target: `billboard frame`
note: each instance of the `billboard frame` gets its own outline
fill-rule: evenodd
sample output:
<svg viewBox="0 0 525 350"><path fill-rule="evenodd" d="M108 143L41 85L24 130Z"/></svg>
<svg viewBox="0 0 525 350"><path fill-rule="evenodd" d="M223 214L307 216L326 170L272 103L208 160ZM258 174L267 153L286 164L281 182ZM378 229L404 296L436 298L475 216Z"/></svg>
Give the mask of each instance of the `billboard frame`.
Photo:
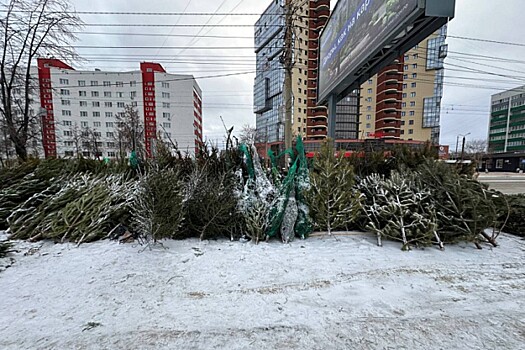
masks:
<svg viewBox="0 0 525 350"><path fill-rule="evenodd" d="M328 133L330 138L335 138L336 104L347 95L361 86L365 82L385 67L443 26L455 15L455 0L419 0L417 9L410 14L405 20L398 24L384 40L382 45L363 59L363 63L339 82L326 93L321 95L319 81L317 87L318 105L328 104ZM321 75L321 39L320 41L318 60L318 80ZM338 7L339 2L334 9L327 23L331 20ZM319 33L321 38L326 27Z"/></svg>

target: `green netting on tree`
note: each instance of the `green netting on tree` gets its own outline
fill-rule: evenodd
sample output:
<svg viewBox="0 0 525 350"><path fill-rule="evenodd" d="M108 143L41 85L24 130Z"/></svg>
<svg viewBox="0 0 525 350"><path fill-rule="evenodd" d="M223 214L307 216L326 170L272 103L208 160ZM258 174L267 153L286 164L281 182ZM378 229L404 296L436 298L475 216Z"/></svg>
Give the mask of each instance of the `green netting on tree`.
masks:
<svg viewBox="0 0 525 350"><path fill-rule="evenodd" d="M246 157L246 164L248 171L249 177L251 180L255 180L255 173L252 155L245 144L241 144L239 149L243 152Z"/></svg>
<svg viewBox="0 0 525 350"><path fill-rule="evenodd" d="M296 146L296 153L292 150L286 150L277 157L274 156L273 152L269 153L270 158L272 162L274 172L278 171L277 166L278 159L286 154L290 155L292 161L292 165L289 170L280 187L279 194L270 211L269 220L270 224L267 233L268 238L277 236L281 229L284 220L288 205L297 205L297 211L293 210L287 211L293 213L297 212L297 216L293 229L296 236L304 239L312 232L312 224L308 214L308 208L305 203L304 194L308 189L310 185L308 168L302 138L298 136ZM288 238L284 237L286 234L281 232L283 240L288 241ZM290 201L290 194L293 194L295 200Z"/></svg>

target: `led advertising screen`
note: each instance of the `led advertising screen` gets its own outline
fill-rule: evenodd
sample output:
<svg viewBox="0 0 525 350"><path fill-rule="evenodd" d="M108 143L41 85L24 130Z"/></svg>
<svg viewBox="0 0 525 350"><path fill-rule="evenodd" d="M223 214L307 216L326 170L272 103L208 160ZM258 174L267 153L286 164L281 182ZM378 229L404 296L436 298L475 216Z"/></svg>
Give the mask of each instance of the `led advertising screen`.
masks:
<svg viewBox="0 0 525 350"><path fill-rule="evenodd" d="M418 9L418 0L339 0L320 38L319 87L319 101L324 101L339 84L363 65L369 56L383 47L392 36L393 32L405 22L410 20L410 16Z"/></svg>

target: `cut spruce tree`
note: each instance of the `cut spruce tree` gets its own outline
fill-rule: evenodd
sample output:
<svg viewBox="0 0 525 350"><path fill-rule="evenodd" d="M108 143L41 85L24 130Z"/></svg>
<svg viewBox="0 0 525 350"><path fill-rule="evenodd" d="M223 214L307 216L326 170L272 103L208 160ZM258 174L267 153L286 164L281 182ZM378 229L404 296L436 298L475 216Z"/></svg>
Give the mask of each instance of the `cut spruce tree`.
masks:
<svg viewBox="0 0 525 350"><path fill-rule="evenodd" d="M366 199L363 205L363 210L367 219L366 229L372 231L377 235L378 245L382 245L382 238L403 242L402 250L408 250L413 246L428 246L436 243L443 249L443 244L437 233L437 216L431 192L424 189L419 182L415 173L409 172L401 173L394 171L389 178L377 175L371 175L366 178L358 185L358 189L364 194Z"/></svg>
<svg viewBox="0 0 525 350"><path fill-rule="evenodd" d="M354 189L354 173L352 167L342 154L337 156L334 148L331 144L331 141L327 141L322 147L314 161L314 166L310 176L310 188L306 195L307 202L310 209L310 215L317 230L326 231L330 236L334 230L346 230L350 229L355 221L359 216L361 209L361 194Z"/></svg>
<svg viewBox="0 0 525 350"><path fill-rule="evenodd" d="M463 241L472 242L480 247L479 242L487 241L496 247L497 234L502 229L498 225L498 218L508 213L508 207L504 205L498 205L496 201L502 194L494 191L488 190L487 186L465 175L461 175L452 167L444 163L433 161L428 161L421 165L418 171L418 177L425 187L431 192L438 216L438 230L443 241L448 244ZM484 232L488 228L495 228L496 235L491 237Z"/></svg>
<svg viewBox="0 0 525 350"><path fill-rule="evenodd" d="M139 189L132 206L132 221L134 230L143 244L155 243L161 240L175 237L180 228L183 218L183 186L180 180L179 173L173 169L165 169L151 168L148 173L139 180Z"/></svg>

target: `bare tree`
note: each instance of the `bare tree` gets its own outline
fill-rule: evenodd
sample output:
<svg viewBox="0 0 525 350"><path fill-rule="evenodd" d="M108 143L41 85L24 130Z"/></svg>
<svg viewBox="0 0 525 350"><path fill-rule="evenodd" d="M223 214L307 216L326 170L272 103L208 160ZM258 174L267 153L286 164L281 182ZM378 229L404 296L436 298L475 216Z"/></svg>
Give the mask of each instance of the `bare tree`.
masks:
<svg viewBox="0 0 525 350"><path fill-rule="evenodd" d="M2 51L0 61L0 113L5 121L9 137L19 158L23 160L28 159L27 142L30 137L30 126L39 115L31 111L32 97L37 89L31 75L31 67L38 57L56 57L68 61L76 58L76 54L71 44L77 38L72 32L82 26L82 22L76 14L67 0L9 0L1 6L4 16L0 18L0 44Z"/></svg>
<svg viewBox="0 0 525 350"><path fill-rule="evenodd" d="M487 140L479 139L473 140L468 142L465 146L465 150L467 154L472 160L476 162L476 167L481 169L481 162L483 158L487 153L488 149L488 145Z"/></svg>
<svg viewBox="0 0 525 350"><path fill-rule="evenodd" d="M466 145L465 149L468 154L483 154L487 152L488 145L487 141L482 139L477 139L479 140L473 140L468 142Z"/></svg>
<svg viewBox="0 0 525 350"><path fill-rule="evenodd" d="M249 145L252 145L259 141L258 138L258 133L255 127L245 124L242 128L242 129L239 136L239 142L242 143Z"/></svg>
<svg viewBox="0 0 525 350"><path fill-rule="evenodd" d="M82 144L82 148L87 150L93 157L99 160L102 155L103 149L103 144L101 141L102 134L97 129L93 128L86 127L82 129L81 136Z"/></svg>
<svg viewBox="0 0 525 350"><path fill-rule="evenodd" d="M125 158L125 153L134 151L141 157L143 157L145 153L144 138L144 124L136 108L129 105L125 105L124 112L116 114L116 126L115 130L121 158Z"/></svg>

